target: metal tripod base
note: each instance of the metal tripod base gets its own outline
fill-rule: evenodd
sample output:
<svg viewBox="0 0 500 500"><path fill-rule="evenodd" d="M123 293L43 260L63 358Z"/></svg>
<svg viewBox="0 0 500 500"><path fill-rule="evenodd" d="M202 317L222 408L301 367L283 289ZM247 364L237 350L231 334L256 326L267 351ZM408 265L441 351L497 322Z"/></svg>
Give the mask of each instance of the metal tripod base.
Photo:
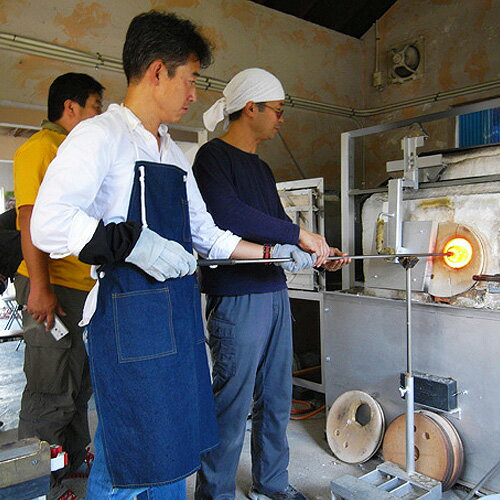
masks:
<svg viewBox="0 0 500 500"><path fill-rule="evenodd" d="M345 475L331 482L331 500L412 500L416 499L435 500L440 500L442 496L442 491L440 482L416 472L409 474L397 465L390 462L380 464L375 470L358 478L349 475Z"/></svg>

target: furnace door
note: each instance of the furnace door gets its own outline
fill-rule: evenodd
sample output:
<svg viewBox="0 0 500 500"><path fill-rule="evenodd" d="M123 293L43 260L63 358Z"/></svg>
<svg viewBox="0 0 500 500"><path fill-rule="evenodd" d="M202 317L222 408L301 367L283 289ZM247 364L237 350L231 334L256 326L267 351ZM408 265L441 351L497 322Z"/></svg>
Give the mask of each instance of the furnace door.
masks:
<svg viewBox="0 0 500 500"><path fill-rule="evenodd" d="M314 178L277 183L277 187L280 198L286 212L292 221L308 231L324 235L325 234L324 221L324 183L323 178ZM287 273L287 286L292 289L317 291L325 289L323 274L313 269L307 269L295 274Z"/></svg>

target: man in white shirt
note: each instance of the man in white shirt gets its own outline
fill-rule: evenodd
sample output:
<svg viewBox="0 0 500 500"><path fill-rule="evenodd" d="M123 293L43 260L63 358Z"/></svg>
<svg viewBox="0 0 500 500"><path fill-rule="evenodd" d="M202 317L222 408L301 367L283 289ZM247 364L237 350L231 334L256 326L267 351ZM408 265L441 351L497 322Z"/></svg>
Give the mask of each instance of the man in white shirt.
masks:
<svg viewBox="0 0 500 500"><path fill-rule="evenodd" d="M264 246L243 241L230 232L220 230L207 212L189 165L179 148L170 138L165 122L178 122L196 99L195 83L201 69L211 62L210 46L193 24L172 14L151 11L133 18L128 30L123 52L123 63L129 86L123 105L111 105L105 113L76 127L59 150L48 170L36 201L32 219L32 237L35 245L56 259L75 254L84 262L96 265L99 283L91 293L85 307L83 323L88 325L90 365L99 421L95 439L96 455L87 490L87 498L129 498L147 491L165 498L185 498L185 478L199 468L201 454L217 446L218 436L205 351L198 290L193 273L197 265L191 249L208 258L259 258L263 256ZM327 261L328 249L318 248L317 259L291 245L292 271Z"/></svg>

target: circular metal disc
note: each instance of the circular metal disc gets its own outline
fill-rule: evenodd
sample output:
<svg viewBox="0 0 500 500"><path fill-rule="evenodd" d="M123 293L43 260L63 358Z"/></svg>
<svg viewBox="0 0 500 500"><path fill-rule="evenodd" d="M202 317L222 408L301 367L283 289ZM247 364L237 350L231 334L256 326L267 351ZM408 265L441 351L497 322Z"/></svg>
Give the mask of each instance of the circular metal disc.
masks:
<svg viewBox="0 0 500 500"><path fill-rule="evenodd" d="M335 456L340 460L347 463L359 463L364 462L373 456L380 446L384 432L385 422L383 411L378 402L369 395L361 391L354 390L344 393L336 399L331 408L328 415L326 431L328 443Z"/></svg>
<svg viewBox="0 0 500 500"><path fill-rule="evenodd" d="M415 413L414 417L415 465L415 471L442 482L447 482L454 468L452 447L447 434L439 424L432 418L421 413ZM384 460L395 463L404 468L406 464L406 415L403 414L396 418L389 426L386 431L383 443L383 452Z"/></svg>
<svg viewBox="0 0 500 500"><path fill-rule="evenodd" d="M482 244L478 235L466 226L462 224L458 224L454 222L445 222L439 224L435 250L437 252L442 252L446 244L453 238L464 238L471 244L473 253L471 261L461 269L454 269L448 266L442 257L435 258L433 262L432 275L428 290L431 295L438 297L451 297L465 292L474 286L475 282L472 278L473 275L482 273L484 261L484 253Z"/></svg>
<svg viewBox="0 0 500 500"><path fill-rule="evenodd" d="M449 490L458 480L462 471L464 463L464 453L462 441L456 429L445 417L427 410L420 410L421 413L434 419L434 421L440 425L442 429L446 432L452 446L453 460L453 467L450 475L446 482L443 485L443 490Z"/></svg>

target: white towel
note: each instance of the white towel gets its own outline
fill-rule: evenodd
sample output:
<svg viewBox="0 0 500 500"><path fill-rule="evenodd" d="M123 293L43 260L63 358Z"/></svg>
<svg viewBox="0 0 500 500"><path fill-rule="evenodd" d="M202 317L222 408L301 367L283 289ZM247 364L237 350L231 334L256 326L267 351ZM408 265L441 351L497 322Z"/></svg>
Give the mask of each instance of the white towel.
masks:
<svg viewBox="0 0 500 500"><path fill-rule="evenodd" d="M225 124L227 126L227 118L230 114L243 109L248 102L252 101L257 103L270 101L285 100L285 92L280 82L274 75L267 71L259 68L250 68L237 73L226 86L223 92L223 97L218 100L204 113L203 117L204 125L209 131L213 131L219 122L226 119Z"/></svg>

